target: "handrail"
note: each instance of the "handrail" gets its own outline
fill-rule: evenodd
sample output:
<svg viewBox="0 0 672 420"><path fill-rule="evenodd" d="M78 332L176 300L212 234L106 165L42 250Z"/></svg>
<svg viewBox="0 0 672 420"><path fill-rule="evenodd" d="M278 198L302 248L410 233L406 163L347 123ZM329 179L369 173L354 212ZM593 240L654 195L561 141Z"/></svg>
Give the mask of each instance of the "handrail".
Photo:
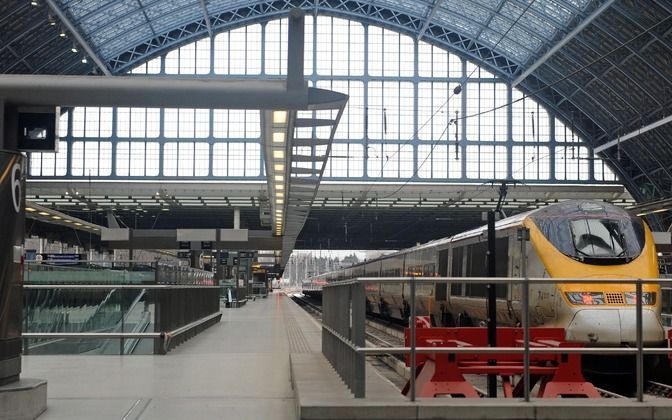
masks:
<svg viewBox="0 0 672 420"><path fill-rule="evenodd" d="M609 278L605 279L599 278L557 278L495 277L416 277L410 276L408 277L359 277L347 280L337 281L325 284L321 287L325 288L356 284L361 283L395 283L412 281L416 283L427 284L442 282L453 282L483 284L506 284L517 283L540 284L573 283L577 284L586 283L610 283L621 284L625 283L634 284L640 283L645 284L668 284L672 285L672 278Z"/></svg>
<svg viewBox="0 0 672 420"><path fill-rule="evenodd" d="M409 277L361 277L324 284L323 289L355 286L367 283L397 283L401 282L410 284L410 320L414 320L416 315L415 300L416 296L415 289L416 284L452 282L483 284L521 284L525 288L521 302L524 315L529 311L529 284L584 283L588 284L597 283L634 284L636 289L635 309L636 317L636 348L611 347L589 348L585 347L559 348L529 348L529 322L523 322L524 347L470 347L466 348L452 347L416 347L415 338L416 322L410 322L411 347L393 347L389 348L358 346L349 339L325 324L326 320L323 316L323 329L355 353L365 355L388 354L410 354L410 365L415 366L415 354L438 353L455 354L459 353L482 354L524 354L524 376L529 378L529 354L569 354L636 355L637 401L643 402L643 354L669 354L671 349L643 347L643 321L642 284L672 284L672 278L625 278L613 279L591 278L534 278L522 277L516 278L464 277ZM411 373L409 393L411 401L415 401L415 376ZM529 389L525 389L525 401L529 401ZM351 323L356 320L351 314ZM363 375L363 372L356 372L355 375ZM348 301L353 299L352 293ZM524 386L528 387L529 381Z"/></svg>
<svg viewBox="0 0 672 420"><path fill-rule="evenodd" d="M183 284L161 284L157 285L149 284L24 284L23 289L52 289L56 288L61 289L83 289L96 290L119 289L174 289L197 288L221 288L217 285L205 285Z"/></svg>
<svg viewBox="0 0 672 420"><path fill-rule="evenodd" d="M22 338L81 338L146 338L163 338L166 334L165 332L143 333L92 333L73 333L69 332L57 333L27 333L22 333Z"/></svg>
<svg viewBox="0 0 672 420"><path fill-rule="evenodd" d="M171 340L176 337L217 317L222 315L222 312L216 312L207 316L178 328L169 332L131 333L26 333L22 333L22 339L41 338L74 338L111 339L115 338L124 339L158 338L163 339L163 345L164 351L167 350Z"/></svg>

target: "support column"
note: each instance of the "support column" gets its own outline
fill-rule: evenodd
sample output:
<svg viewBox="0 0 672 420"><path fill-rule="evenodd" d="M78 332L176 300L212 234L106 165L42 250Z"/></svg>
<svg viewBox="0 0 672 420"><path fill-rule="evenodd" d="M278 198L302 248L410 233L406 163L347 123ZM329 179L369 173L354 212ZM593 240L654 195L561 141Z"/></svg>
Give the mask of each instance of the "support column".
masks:
<svg viewBox="0 0 672 420"><path fill-rule="evenodd" d="M289 11L288 28L288 43L287 66L287 90L300 90L305 89L306 85L304 77L304 38L305 12L297 7Z"/></svg>
<svg viewBox="0 0 672 420"><path fill-rule="evenodd" d="M236 207L234 209L234 222L233 220L234 229L238 230L239 228L240 230L240 208Z"/></svg>
<svg viewBox="0 0 672 420"><path fill-rule="evenodd" d="M26 158L17 152L0 151L0 218L3 222L2 235L0 235L0 386L18 380L21 369L21 356L22 344L21 340L23 303L22 284L23 244L24 236Z"/></svg>

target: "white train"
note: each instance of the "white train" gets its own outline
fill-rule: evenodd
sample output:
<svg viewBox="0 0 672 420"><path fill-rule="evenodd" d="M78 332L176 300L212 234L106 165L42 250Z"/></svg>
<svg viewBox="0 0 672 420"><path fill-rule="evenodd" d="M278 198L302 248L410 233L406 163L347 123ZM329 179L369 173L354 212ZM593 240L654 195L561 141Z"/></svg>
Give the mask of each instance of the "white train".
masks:
<svg viewBox="0 0 672 420"><path fill-rule="evenodd" d="M516 231L523 226L530 230L530 241L527 246L527 277L570 278L658 278L657 256L651 231L642 220L611 204L585 200L571 200L504 219L496 223L497 277L521 277L521 250ZM585 343L594 346L611 346L630 345L635 342L635 285L631 283L559 283L530 285L530 302L529 309L531 326L565 327L567 340ZM487 227L480 227L454 236L437 240L344 269L315 276L304 283L304 294L319 295L324 283L357 277L398 277L402 276L487 277ZM481 324L486 318L486 285L454 282L450 284L418 284L416 306L418 315L431 315L435 326L469 326ZM410 312L408 285L398 284L366 285L366 310L387 317L406 320ZM645 284L643 288L643 336L645 345L663 345L665 338L661 317L661 297L659 284ZM520 325L521 318L521 285L497 286L497 323L504 326Z"/></svg>

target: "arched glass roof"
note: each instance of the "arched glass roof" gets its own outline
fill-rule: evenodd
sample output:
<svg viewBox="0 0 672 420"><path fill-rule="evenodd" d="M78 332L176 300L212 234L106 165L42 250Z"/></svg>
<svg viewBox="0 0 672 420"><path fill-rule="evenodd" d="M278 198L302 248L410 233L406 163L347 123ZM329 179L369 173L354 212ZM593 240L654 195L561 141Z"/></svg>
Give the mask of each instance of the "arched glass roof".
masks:
<svg viewBox="0 0 672 420"><path fill-rule="evenodd" d="M92 72L91 61L95 61L104 73L121 74L138 64L195 39L254 22L263 22L285 15L290 8L299 7L311 13L340 16L393 29L427 42L447 48L503 77L553 110L568 124L574 125L586 140L617 172L636 199L646 201L670 196L672 192L672 124L668 123L672 107L672 75L669 70L672 59L672 0L650 0L644 3L630 0L207 0L7 0L0 11L0 73L46 73L79 74ZM81 63L81 50L87 53L88 63ZM73 42L79 52L72 55ZM62 29L66 31L66 38L59 36Z"/></svg>

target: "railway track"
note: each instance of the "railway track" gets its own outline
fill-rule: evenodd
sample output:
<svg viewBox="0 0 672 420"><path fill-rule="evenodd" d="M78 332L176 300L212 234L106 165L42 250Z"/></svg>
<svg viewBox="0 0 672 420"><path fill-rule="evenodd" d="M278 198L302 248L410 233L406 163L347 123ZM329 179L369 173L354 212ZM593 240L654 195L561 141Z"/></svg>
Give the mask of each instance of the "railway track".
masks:
<svg viewBox="0 0 672 420"><path fill-rule="evenodd" d="M665 384L653 381L647 381L645 388L645 393L646 395L658 398L672 398L672 386Z"/></svg>
<svg viewBox="0 0 672 420"><path fill-rule="evenodd" d="M403 346L404 338L403 327L396 323L378 319L377 318L367 317L366 324L367 329L366 334L366 339L372 344L381 347L390 347ZM320 321L322 312L321 306L309 298L296 296L291 298Z"/></svg>

